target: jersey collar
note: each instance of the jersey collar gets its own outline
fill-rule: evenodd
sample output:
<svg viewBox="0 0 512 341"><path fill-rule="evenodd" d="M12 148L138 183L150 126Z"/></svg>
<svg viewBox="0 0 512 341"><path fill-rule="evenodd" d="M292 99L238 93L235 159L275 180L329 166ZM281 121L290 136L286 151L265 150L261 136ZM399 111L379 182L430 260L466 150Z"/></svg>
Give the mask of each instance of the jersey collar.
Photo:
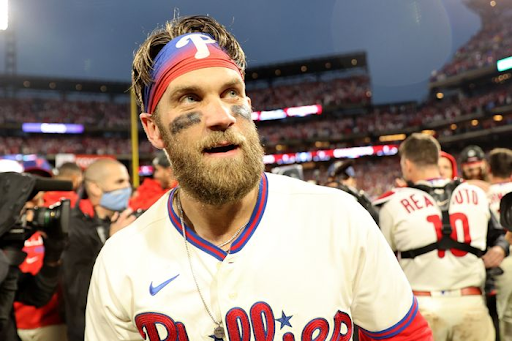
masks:
<svg viewBox="0 0 512 341"><path fill-rule="evenodd" d="M230 253L234 254L241 250L249 240L258 226L265 210L268 197L268 180L266 174L263 174L261 178L257 200L249 221L246 227L240 235L235 240L232 244ZM185 227L186 240L196 247L209 254L221 261L226 257L227 253L208 241L202 238L186 225ZM172 204L177 188L174 188L169 196L168 203L168 213L172 224L181 236L183 234L182 227L179 216L175 211Z"/></svg>

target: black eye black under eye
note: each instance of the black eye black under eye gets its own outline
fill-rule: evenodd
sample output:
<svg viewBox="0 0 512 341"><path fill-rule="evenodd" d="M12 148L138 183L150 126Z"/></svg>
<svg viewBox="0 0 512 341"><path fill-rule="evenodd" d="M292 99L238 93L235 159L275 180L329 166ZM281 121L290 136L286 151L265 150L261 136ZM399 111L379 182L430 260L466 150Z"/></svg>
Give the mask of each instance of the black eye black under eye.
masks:
<svg viewBox="0 0 512 341"><path fill-rule="evenodd" d="M180 116L175 119L171 122L169 126L169 130L172 134L176 134L180 132L185 129L190 127L201 122L202 114L201 112L192 112Z"/></svg>

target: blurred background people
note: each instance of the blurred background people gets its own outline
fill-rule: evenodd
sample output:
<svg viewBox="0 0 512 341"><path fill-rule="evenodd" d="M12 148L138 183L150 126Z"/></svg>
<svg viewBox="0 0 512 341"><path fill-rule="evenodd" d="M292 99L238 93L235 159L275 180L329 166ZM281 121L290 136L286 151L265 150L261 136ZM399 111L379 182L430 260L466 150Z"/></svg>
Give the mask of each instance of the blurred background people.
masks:
<svg viewBox="0 0 512 341"><path fill-rule="evenodd" d="M74 207L78 199L78 193L77 193L81 186L83 181L83 172L81 168L75 163L67 162L58 167L55 171L54 179L59 180L64 180L72 182L73 186L73 191L49 191L45 192L43 196L44 204L47 206L51 205L56 202L63 198L69 199L72 207Z"/></svg>
<svg viewBox="0 0 512 341"><path fill-rule="evenodd" d="M460 162L461 166L462 178L466 180L478 180L487 181L487 173L488 169L487 164L485 157L485 154L481 147L474 145L469 145L463 149L460 155Z"/></svg>
<svg viewBox="0 0 512 341"><path fill-rule="evenodd" d="M378 213L371 201L364 191L357 188L357 184L356 175L354 167L354 162L351 158L347 160L334 162L328 169L328 178L325 186L337 188L350 194L368 211L378 225Z"/></svg>
<svg viewBox="0 0 512 341"><path fill-rule="evenodd" d="M134 210L146 210L164 194L169 190L177 186L177 182L174 178L171 166L166 154L161 150L153 160L152 163L154 171L153 174L153 178L146 178L140 186L136 190L130 200L129 206Z"/></svg>
<svg viewBox="0 0 512 341"><path fill-rule="evenodd" d="M442 178L451 180L457 178L458 174L457 165L456 159L450 154L443 151L440 151L440 155L438 163L439 167L439 171Z"/></svg>
<svg viewBox="0 0 512 341"><path fill-rule="evenodd" d="M500 202L504 195L512 191L512 150L505 148L494 148L489 154L488 160L489 168L489 179L491 184L488 193L490 208L494 215L498 218L500 217ZM496 277L496 285L497 293L496 297L497 311L499 322L499 326L501 337L501 341L512 341L512 258L509 256L504 259L500 266L503 271L502 275Z"/></svg>
<svg viewBox="0 0 512 341"><path fill-rule="evenodd" d="M129 175L125 166L117 160L107 158L103 158L92 163L84 172L84 187L87 198L81 199L79 204L73 209L70 220L69 241L63 255L63 288L65 304L65 314L69 341L84 341L85 313L88 290L94 264L97 257L106 240L116 232L128 225L136 219L128 205L132 190Z"/></svg>
<svg viewBox="0 0 512 341"><path fill-rule="evenodd" d="M2 257L0 264L6 265L4 261L8 260L9 270L6 275L1 270L0 289L0 341L19 341L18 331L22 336L24 340L61 340L62 330L53 326L62 325L59 315L51 317L47 312L55 306L50 303L54 299L60 276L61 255L65 245L65 234L58 227L68 222L60 220L66 216L58 214L59 218L38 219L41 213L42 193L37 188L38 176L17 174L20 169L8 168L9 173L0 174L0 181L3 189L0 206L2 221L0 240L1 254L8 257ZM31 244L26 242L29 236L37 229L44 230L37 239L37 243ZM3 225L10 214L17 215L18 207L21 211L18 218L11 227ZM26 257L24 250L31 251L31 246L36 246L37 250L32 250L34 254L41 254L41 257ZM20 309L14 318L14 304ZM4 170L0 164L0 173ZM31 193L26 190L32 188ZM43 306L47 308L36 309Z"/></svg>
<svg viewBox="0 0 512 341"><path fill-rule="evenodd" d="M63 316L62 293L60 285L47 304L41 307L37 307L19 302L15 302L14 307L15 314L18 330L18 334L22 341L37 341L66 340L66 327ZM27 255L24 261L20 266L21 272L35 275L42 269L45 252L45 248L41 232L35 232L30 238L25 241L23 250ZM74 196L66 195L69 192L44 192L40 191L31 201L26 204L30 207L47 207L58 202L63 198L71 199L72 203L76 202L76 194L74 191ZM51 174L43 169L37 168L30 168L26 172L30 174L39 175L49 178ZM55 179L64 180L71 180L68 178L62 177ZM59 196L52 195L52 193L59 193Z"/></svg>
<svg viewBox="0 0 512 341"><path fill-rule="evenodd" d="M495 341L495 330L482 291L485 279L485 267L481 258L487 248L490 213L486 193L476 186L441 177L439 167L440 146L437 140L430 135L414 133L400 145L400 162L403 178L407 181L408 187L394 189L384 200L380 213L380 227L391 248L397 252L399 261L418 300L420 310L430 324L436 341L464 340L469 341ZM466 222L463 230L457 229L457 225Z"/></svg>

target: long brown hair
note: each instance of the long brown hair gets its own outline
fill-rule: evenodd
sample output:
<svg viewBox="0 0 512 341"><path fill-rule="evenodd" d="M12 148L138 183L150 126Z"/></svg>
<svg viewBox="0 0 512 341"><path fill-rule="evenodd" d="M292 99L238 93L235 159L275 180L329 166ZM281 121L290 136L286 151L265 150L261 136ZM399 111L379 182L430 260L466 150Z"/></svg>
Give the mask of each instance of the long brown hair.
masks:
<svg viewBox="0 0 512 341"><path fill-rule="evenodd" d="M207 16L189 16L187 17L177 17L166 23L163 27L155 29L141 45L135 54L132 66L132 87L134 90L138 104L143 112L147 110L143 104L143 99L144 87L152 82L151 74L154 59L158 53L168 42L177 37L187 33L200 32L208 34L212 36L238 66L243 75L246 67L246 61L245 54L240 45L233 35L227 31L225 27L214 19Z"/></svg>

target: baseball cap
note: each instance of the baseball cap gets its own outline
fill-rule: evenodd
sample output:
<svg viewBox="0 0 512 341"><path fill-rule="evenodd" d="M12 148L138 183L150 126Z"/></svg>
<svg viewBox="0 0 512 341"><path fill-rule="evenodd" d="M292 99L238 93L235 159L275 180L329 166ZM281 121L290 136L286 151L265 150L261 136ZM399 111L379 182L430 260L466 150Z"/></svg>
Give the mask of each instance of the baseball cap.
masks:
<svg viewBox="0 0 512 341"><path fill-rule="evenodd" d="M43 168L39 167L28 167L30 168L25 168L24 173L28 173L34 175L36 175L42 177L49 178L53 177L53 174L49 171Z"/></svg>
<svg viewBox="0 0 512 341"><path fill-rule="evenodd" d="M469 163L481 161L485 159L485 154L481 147L475 145L471 145L466 147L462 150L460 157L460 162L464 164L465 163Z"/></svg>
<svg viewBox="0 0 512 341"><path fill-rule="evenodd" d="M167 168L170 167L170 162L165 152L161 151L160 151L157 156L153 159L153 166L159 166Z"/></svg>
<svg viewBox="0 0 512 341"><path fill-rule="evenodd" d="M328 176L331 177L335 177L340 175L344 178L355 177L355 171L353 167L354 161L350 159L349 160L339 161L334 162L328 169Z"/></svg>

